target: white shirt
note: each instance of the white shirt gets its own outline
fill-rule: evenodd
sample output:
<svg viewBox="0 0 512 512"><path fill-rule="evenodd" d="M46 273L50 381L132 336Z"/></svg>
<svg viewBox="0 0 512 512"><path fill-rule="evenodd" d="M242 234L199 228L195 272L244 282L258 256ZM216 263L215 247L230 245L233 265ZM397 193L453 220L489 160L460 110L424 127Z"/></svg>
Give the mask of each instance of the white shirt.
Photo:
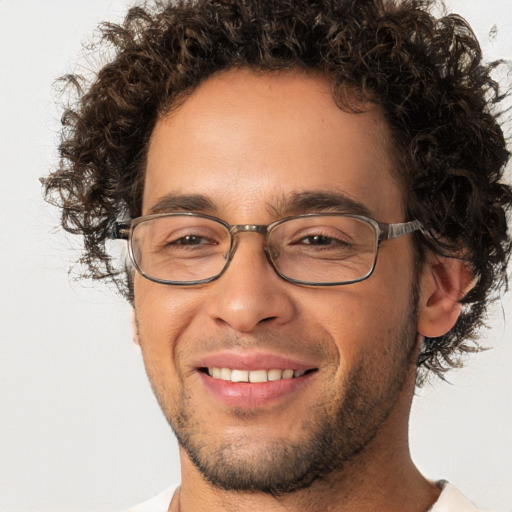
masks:
<svg viewBox="0 0 512 512"><path fill-rule="evenodd" d="M457 490L455 486L447 482L443 481L438 484L442 490L438 500L427 512L479 512L479 510ZM166 490L154 497L126 511L127 512L167 512L170 503L173 495L178 487L174 486Z"/></svg>
<svg viewBox="0 0 512 512"><path fill-rule="evenodd" d="M177 488L177 485L167 489L156 496L133 507L127 510L126 512L167 512L173 495Z"/></svg>
<svg viewBox="0 0 512 512"><path fill-rule="evenodd" d="M441 487L442 491L437 501L427 512L478 512L479 510L466 498L459 492L455 486L445 481L442 481L437 484Z"/></svg>

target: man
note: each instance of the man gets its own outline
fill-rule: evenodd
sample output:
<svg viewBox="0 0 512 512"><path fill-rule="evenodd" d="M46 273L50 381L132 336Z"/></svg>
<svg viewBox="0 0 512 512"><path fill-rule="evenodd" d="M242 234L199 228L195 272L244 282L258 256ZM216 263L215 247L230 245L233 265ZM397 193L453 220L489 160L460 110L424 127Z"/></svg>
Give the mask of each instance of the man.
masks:
<svg viewBox="0 0 512 512"><path fill-rule="evenodd" d="M315 2L209 1L162 4L131 10L122 26L106 25L103 34L115 53L77 104L65 113L60 167L46 180L46 191L63 209L63 227L84 236L88 276L113 280L133 305L135 333L153 390L180 443L182 483L136 510L202 511L247 510L337 511L360 510L427 511L476 510L452 485L425 479L410 461L407 427L414 387L430 372L443 373L462 352L472 350L490 296L504 287L511 242L507 234L506 212L512 206L512 190L501 179L509 155L495 114L500 97L469 26L459 17L434 18L425 2L331 1ZM119 269L104 247L110 237L127 240L132 266Z"/></svg>

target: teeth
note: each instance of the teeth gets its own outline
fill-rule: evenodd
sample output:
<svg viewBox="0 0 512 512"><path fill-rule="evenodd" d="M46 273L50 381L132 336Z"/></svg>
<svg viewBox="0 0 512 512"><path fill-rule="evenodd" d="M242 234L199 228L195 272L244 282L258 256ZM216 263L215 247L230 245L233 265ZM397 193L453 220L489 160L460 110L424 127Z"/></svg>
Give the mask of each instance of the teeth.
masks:
<svg viewBox="0 0 512 512"><path fill-rule="evenodd" d="M268 372L265 370L255 370L253 371L247 372L248 374L248 378L249 382L255 383L262 382L266 382L268 379Z"/></svg>
<svg viewBox="0 0 512 512"><path fill-rule="evenodd" d="M282 379L289 379L293 378L293 370L287 369L283 371Z"/></svg>
<svg viewBox="0 0 512 512"><path fill-rule="evenodd" d="M233 382L248 382L249 380L249 373L251 372L244 370L239 370L233 369L235 370L224 369L223 367L222 371L224 376L224 370L227 370L226 374L230 371L231 375L231 379L229 379Z"/></svg>
<svg viewBox="0 0 512 512"><path fill-rule="evenodd" d="M268 381L274 381L281 380L282 376L282 370L276 369L272 369L267 371L267 377Z"/></svg>
<svg viewBox="0 0 512 512"><path fill-rule="evenodd" d="M208 374L217 379L234 382L243 382L260 383L270 381L276 381L284 379L290 379L300 377L306 372L302 370L284 369L286 370L274 369L264 370L264 369L248 371L249 370L243 370L224 368L212 367L214 368L208 368Z"/></svg>
<svg viewBox="0 0 512 512"><path fill-rule="evenodd" d="M223 380L231 380L232 372L230 369L226 368L221 368L220 371L220 376L219 378Z"/></svg>

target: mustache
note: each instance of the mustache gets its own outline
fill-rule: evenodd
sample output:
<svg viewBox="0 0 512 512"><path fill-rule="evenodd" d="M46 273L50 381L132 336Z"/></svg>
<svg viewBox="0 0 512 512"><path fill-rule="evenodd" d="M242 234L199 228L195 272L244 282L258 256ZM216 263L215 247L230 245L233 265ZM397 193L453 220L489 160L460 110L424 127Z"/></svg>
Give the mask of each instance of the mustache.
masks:
<svg viewBox="0 0 512 512"><path fill-rule="evenodd" d="M341 358L335 341L327 335L311 335L304 332L294 331L280 332L274 328L262 329L250 333L226 332L221 335L207 335L190 339L179 339L176 343L173 339L168 342L175 344L174 352L177 359L182 359L183 352L189 351L192 346L194 353L206 354L223 351L246 352L259 350L258 351L270 352L285 356L290 355L298 356L307 360L320 361L330 360L335 363ZM135 343L140 346L152 343L150 339L141 339L139 320L135 310L132 318Z"/></svg>
<svg viewBox="0 0 512 512"><path fill-rule="evenodd" d="M270 329L248 334L236 333L227 333L221 336L211 336L198 338L193 341L194 349L201 353L211 353L225 350L239 352L255 350L267 351L285 355L292 353L310 359L324 359L328 357L338 359L338 352L334 347L336 346L333 340L321 339L317 337L306 336L304 333L281 333Z"/></svg>

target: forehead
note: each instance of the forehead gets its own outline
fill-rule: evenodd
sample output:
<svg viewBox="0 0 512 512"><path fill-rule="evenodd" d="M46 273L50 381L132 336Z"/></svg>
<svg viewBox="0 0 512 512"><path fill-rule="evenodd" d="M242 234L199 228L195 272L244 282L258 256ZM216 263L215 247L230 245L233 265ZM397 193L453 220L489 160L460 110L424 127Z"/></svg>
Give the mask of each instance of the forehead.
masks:
<svg viewBox="0 0 512 512"><path fill-rule="evenodd" d="M342 111L333 99L330 82L326 78L299 71L257 73L249 70L233 70L214 76L206 81L167 115L158 121L152 135L148 152L143 205L143 212L147 212L166 195L203 195L215 206L211 209L250 215L265 204L268 210L278 210L289 196L313 192L341 194L363 204L382 221L388 221L383 215L399 216L401 212L399 187L395 180L387 127L381 110L373 105L365 105L364 113L358 114ZM386 204L396 207L384 211Z"/></svg>

